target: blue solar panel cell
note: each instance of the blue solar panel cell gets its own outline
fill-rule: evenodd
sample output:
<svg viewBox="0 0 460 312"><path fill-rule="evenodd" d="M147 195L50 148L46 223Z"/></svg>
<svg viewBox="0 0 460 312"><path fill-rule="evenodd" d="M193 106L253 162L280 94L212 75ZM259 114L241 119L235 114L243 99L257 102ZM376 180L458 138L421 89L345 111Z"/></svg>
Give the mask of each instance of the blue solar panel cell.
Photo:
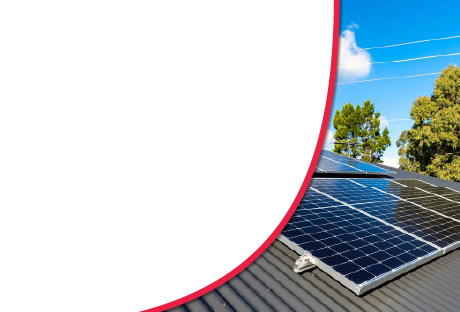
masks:
<svg viewBox="0 0 460 312"><path fill-rule="evenodd" d="M362 173L362 171L358 169L348 165L336 162L332 160L320 156L316 168L318 173L322 171L327 172L356 173Z"/></svg>
<svg viewBox="0 0 460 312"><path fill-rule="evenodd" d="M317 165L316 172L344 173L373 174L391 174L392 172L387 170L368 163L362 162L352 158L334 153L326 150L322 150L319 160Z"/></svg>
<svg viewBox="0 0 460 312"><path fill-rule="evenodd" d="M341 203L322 194L313 191L307 190L307 192L305 195L302 199L297 209L310 209L324 207L341 205Z"/></svg>
<svg viewBox="0 0 460 312"><path fill-rule="evenodd" d="M369 187L364 187L346 179L312 179L309 188L318 190L335 198L336 200L350 204L367 202L388 201L397 200L397 198L391 195Z"/></svg>

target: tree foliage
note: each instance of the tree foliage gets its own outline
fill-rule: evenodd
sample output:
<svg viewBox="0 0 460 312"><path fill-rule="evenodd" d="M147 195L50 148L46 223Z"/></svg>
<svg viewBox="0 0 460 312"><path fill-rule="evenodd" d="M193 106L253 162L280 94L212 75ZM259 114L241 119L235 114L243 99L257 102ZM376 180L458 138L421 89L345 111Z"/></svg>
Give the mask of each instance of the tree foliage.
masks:
<svg viewBox="0 0 460 312"><path fill-rule="evenodd" d="M349 155L354 158L359 158L362 160L373 162L381 162L381 158L386 148L392 144L389 137L389 132L387 128L380 132L380 113L375 111L374 104L367 100L363 106L357 105L356 108L350 103L344 105L341 111L337 110L334 117L333 124L336 131L334 137L336 143L333 151L340 154Z"/></svg>
<svg viewBox="0 0 460 312"><path fill-rule="evenodd" d="M459 148L460 120L460 67L451 65L442 71L435 83L434 91L431 97L421 96L414 101L410 114L414 122L411 129L403 132L397 142L400 168L404 170L422 173L444 179L460 181L460 152Z"/></svg>

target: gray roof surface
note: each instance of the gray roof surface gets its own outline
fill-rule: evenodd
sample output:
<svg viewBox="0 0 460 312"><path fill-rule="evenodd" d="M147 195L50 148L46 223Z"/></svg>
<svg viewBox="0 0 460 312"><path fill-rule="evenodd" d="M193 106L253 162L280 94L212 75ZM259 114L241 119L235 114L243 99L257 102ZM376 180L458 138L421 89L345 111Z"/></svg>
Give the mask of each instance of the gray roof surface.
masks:
<svg viewBox="0 0 460 312"><path fill-rule="evenodd" d="M299 256L279 241L275 240L272 244L257 260L235 277L223 285L201 297L170 311L178 311L329 311L333 312L350 311L460 311L460 250L456 250L447 254L390 281L359 297L328 275L317 268L300 274L293 272L292 267ZM419 179L438 186L449 187L460 191L460 183L445 181L430 177L382 166L397 172L396 179Z"/></svg>
<svg viewBox="0 0 460 312"><path fill-rule="evenodd" d="M298 255L276 240L257 260L233 279L205 295L186 304L176 308L171 311L329 311L335 312L346 311L460 311L460 251L456 250L398 278L360 297L356 295L326 274L317 268L300 274L293 272L292 267Z"/></svg>

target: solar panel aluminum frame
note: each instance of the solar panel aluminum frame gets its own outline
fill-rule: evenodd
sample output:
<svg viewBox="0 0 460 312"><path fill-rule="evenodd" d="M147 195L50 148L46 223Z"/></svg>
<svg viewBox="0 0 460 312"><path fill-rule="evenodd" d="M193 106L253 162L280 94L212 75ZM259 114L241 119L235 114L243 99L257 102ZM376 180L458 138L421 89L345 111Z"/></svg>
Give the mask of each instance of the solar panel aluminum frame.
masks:
<svg viewBox="0 0 460 312"><path fill-rule="evenodd" d="M444 254L447 250L441 249L434 251L423 257L419 257L419 258L403 265L389 272L376 277L375 278L358 285L336 271L331 267L309 253L290 240L282 234L281 234L276 238L300 256L307 256L313 260L312 262L320 269L329 275L359 296L376 287L401 275L438 257Z"/></svg>
<svg viewBox="0 0 460 312"><path fill-rule="evenodd" d="M460 246L460 242L457 242L453 243L443 248L444 251L443 254L447 253L451 251L459 248Z"/></svg>

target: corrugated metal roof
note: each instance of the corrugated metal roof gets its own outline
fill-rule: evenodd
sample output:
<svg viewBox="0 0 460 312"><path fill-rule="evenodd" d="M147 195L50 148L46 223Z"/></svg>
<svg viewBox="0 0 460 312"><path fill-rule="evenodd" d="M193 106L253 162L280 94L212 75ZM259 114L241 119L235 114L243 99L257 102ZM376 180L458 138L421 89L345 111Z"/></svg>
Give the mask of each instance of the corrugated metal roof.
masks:
<svg viewBox="0 0 460 312"><path fill-rule="evenodd" d="M173 311L323 311L339 312L344 311L460 311L460 251L456 250L377 288L377 289L359 297L317 268L300 274L293 272L292 267L298 255L276 240L256 261L238 275L218 288L199 298L172 310Z"/></svg>
<svg viewBox="0 0 460 312"><path fill-rule="evenodd" d="M343 286L328 275L317 268L300 274L293 272L292 268L295 261L299 256L293 251L277 240L254 262L247 268L231 280L216 289L197 299L176 308L170 311L321 311L329 311L333 312L348 311L434 311L460 311L460 250L453 251L380 286L374 290L359 297ZM460 191L460 183L455 183L404 171L397 170L397 178L404 179L420 179L438 186L450 187Z"/></svg>

